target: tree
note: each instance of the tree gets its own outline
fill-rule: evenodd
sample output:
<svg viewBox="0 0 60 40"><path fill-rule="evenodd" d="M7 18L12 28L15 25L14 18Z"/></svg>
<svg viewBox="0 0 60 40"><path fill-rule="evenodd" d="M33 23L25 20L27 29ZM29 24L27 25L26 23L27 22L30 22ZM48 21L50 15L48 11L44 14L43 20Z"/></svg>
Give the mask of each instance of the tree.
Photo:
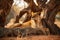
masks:
<svg viewBox="0 0 60 40"><path fill-rule="evenodd" d="M8 14L12 5L13 1L14 0L0 0L0 26L4 27L6 19L6 17Z"/></svg>
<svg viewBox="0 0 60 40"><path fill-rule="evenodd" d="M48 9L47 10L44 17L42 22L44 23L42 23L44 27L45 25L48 29L49 28L51 34L60 34L60 27L59 29L55 23L54 25L55 19L55 17L58 11L59 13L60 9L60 4L59 6L60 2L59 4L60 1L58 0L50 0L50 2L46 5L49 7L45 7L46 9L44 10ZM53 4L52 5L52 3L53 3Z"/></svg>

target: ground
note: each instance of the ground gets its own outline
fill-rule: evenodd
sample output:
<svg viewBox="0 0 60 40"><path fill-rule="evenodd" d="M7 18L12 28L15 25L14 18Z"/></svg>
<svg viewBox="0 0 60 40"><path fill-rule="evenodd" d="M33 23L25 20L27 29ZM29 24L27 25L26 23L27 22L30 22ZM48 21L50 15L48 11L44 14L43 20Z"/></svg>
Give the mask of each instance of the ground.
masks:
<svg viewBox="0 0 60 40"><path fill-rule="evenodd" d="M8 37L4 38L0 38L0 40L60 40L60 36L53 36L51 35L47 36L43 36L39 35L41 36L33 36L21 38L17 37L10 37L6 38Z"/></svg>

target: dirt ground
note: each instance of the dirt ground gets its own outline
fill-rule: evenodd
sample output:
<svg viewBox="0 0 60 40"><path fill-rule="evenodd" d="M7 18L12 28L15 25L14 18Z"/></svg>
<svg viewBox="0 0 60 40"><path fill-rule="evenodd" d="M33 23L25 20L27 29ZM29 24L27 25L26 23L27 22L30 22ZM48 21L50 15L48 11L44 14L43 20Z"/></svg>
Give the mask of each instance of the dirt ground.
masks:
<svg viewBox="0 0 60 40"><path fill-rule="evenodd" d="M60 40L60 36L51 36L53 35L47 36L43 36L39 35L41 36L33 36L21 38L17 37L12 37L0 38L0 40Z"/></svg>

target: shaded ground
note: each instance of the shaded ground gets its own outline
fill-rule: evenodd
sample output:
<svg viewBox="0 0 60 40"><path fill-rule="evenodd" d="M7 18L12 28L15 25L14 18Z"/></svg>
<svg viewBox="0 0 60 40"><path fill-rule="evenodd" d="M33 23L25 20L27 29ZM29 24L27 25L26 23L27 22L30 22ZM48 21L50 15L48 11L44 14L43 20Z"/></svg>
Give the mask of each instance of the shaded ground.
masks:
<svg viewBox="0 0 60 40"><path fill-rule="evenodd" d="M21 38L17 37L12 37L0 38L0 40L60 40L60 36L54 36L50 35L52 36L33 36Z"/></svg>

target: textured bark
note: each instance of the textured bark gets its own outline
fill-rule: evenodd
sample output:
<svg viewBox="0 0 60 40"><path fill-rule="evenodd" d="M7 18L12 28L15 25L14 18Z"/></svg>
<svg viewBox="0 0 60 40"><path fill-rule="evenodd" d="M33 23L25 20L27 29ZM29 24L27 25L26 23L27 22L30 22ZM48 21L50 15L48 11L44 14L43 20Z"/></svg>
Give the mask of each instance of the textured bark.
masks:
<svg viewBox="0 0 60 40"><path fill-rule="evenodd" d="M0 26L4 27L5 23L6 17L8 14L12 5L13 1L14 0L0 0L0 11L1 9L0 16Z"/></svg>
<svg viewBox="0 0 60 40"><path fill-rule="evenodd" d="M60 8L59 9L60 5L59 5L60 3L59 3L60 1L59 0L51 0L47 6L48 6L48 7L46 7L47 10L45 14L45 16L44 16L45 18L42 19L42 24L43 24L43 26L45 26L45 27L49 28L51 34L60 34L60 28L58 28L58 26L56 24L53 23L55 22L55 17L58 11L59 12L60 11ZM59 1L59 2L58 2ZM53 3L53 4L52 4ZM48 8L49 7L49 8Z"/></svg>

